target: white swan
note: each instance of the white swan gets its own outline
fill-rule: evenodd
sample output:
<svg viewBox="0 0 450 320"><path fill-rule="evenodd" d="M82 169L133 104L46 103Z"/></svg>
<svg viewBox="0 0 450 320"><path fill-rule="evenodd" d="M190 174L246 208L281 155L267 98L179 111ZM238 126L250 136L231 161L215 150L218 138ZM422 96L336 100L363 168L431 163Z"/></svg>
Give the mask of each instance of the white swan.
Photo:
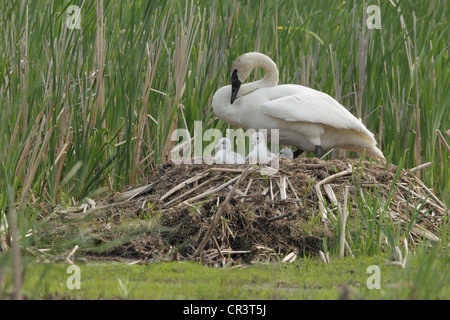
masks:
<svg viewBox="0 0 450 320"><path fill-rule="evenodd" d="M262 132L256 132L252 135L251 144L253 147L252 151L250 152L246 158L250 163L254 163L259 162L265 164L269 162L276 155L271 152L267 148L264 136Z"/></svg>
<svg viewBox="0 0 450 320"><path fill-rule="evenodd" d="M215 147L216 152L215 155L215 160L217 164L244 164L245 162L245 158L241 155L238 153L233 152L231 149L231 143L230 139L226 138L221 138L218 143Z"/></svg>
<svg viewBox="0 0 450 320"><path fill-rule="evenodd" d="M324 149L329 149L337 147L343 148L361 153L366 149L366 155L384 161L385 159L382 153L376 146L374 135L355 117L348 110L327 94L304 86L291 84L283 85L278 85L278 70L276 65L270 58L263 54L255 52L251 52L238 57L232 65L231 85L220 88L213 96L212 105L215 114L221 119L233 125L246 129L267 129L270 135L270 129L279 129L280 144L297 146L295 157L304 151L315 152L316 157L321 158ZM255 67L262 67L266 74L262 79L247 84L243 84Z"/></svg>

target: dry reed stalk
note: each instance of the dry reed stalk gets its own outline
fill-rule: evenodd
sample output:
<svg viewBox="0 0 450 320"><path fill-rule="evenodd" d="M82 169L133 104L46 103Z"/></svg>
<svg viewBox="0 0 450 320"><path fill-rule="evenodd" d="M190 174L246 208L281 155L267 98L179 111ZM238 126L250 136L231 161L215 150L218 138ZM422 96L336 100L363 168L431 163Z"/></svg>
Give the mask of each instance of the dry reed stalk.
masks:
<svg viewBox="0 0 450 320"><path fill-rule="evenodd" d="M6 149L6 154L10 154L16 138L20 127L19 121L20 123L21 115L23 110L21 109L20 109L14 126L14 130L9 141L7 151Z"/></svg>
<svg viewBox="0 0 450 320"><path fill-rule="evenodd" d="M206 191L199 195L193 197L182 202L184 204L192 203L193 201L201 199L222 189L226 187L237 180L243 176L241 175L247 172L247 168L242 174L217 187L210 189ZM248 171L248 173L249 173L254 171L258 169L254 168L253 168Z"/></svg>
<svg viewBox="0 0 450 320"><path fill-rule="evenodd" d="M98 114L100 111L100 118L103 115L105 106L105 94L104 75L105 57L106 37L105 33L106 29L104 25L105 25L103 8L103 0L96 0L96 38L95 43L94 58L97 78L96 81L98 88L98 94L91 114L90 123L90 129L92 130L96 125Z"/></svg>
<svg viewBox="0 0 450 320"><path fill-rule="evenodd" d="M378 147L381 151L382 150L383 134L383 107L381 106L380 105L379 123L378 140Z"/></svg>
<svg viewBox="0 0 450 320"><path fill-rule="evenodd" d="M324 187L324 189L332 205L336 205L337 203L337 199L335 194L330 184L325 184Z"/></svg>
<svg viewBox="0 0 450 320"><path fill-rule="evenodd" d="M10 223L12 242L12 248L13 262L12 260L13 268L13 274L14 290L13 295L15 300L22 300L22 295L21 291L22 285L22 275L20 246L19 241L20 237L18 227L17 212L15 208L14 193L11 185L8 187L9 199L9 209Z"/></svg>
<svg viewBox="0 0 450 320"><path fill-rule="evenodd" d="M281 201L285 201L283 200L287 199L286 188L286 177L284 176L280 178L279 188L280 190L280 195Z"/></svg>
<svg viewBox="0 0 450 320"><path fill-rule="evenodd" d="M273 188L272 179L269 179L270 183L269 182L270 188L270 193L272 202L274 201L274 197Z"/></svg>
<svg viewBox="0 0 450 320"><path fill-rule="evenodd" d="M368 47L367 34L366 36L367 29L366 25L367 15L367 3L363 1L363 16L361 29L358 33L358 76L357 99L357 104L356 108L357 114L357 118L361 120L363 119L362 111L363 95L364 90L365 86L366 76L366 68Z"/></svg>
<svg viewBox="0 0 450 320"><path fill-rule="evenodd" d="M29 66L28 47L28 23L29 19L28 8L28 3L26 6L25 25L25 29L23 49L24 51L22 55L23 57L23 71L23 75L21 79L22 84L21 87L23 94L24 100L22 108L22 130L21 133L25 136L28 125L28 118L29 108L27 99L28 93ZM22 2L22 6L25 4Z"/></svg>
<svg viewBox="0 0 450 320"><path fill-rule="evenodd" d="M151 84L149 83L150 79L151 69L152 69L150 59L147 65L145 80L144 89L144 95L142 98L142 104L140 110L138 123L136 135L136 140L134 148L133 155L130 172L130 184L137 184L137 175L141 158L142 158L141 154L142 144L145 126L149 127L148 126L147 107L148 99L150 91L149 88Z"/></svg>
<svg viewBox="0 0 450 320"><path fill-rule="evenodd" d="M344 176L353 172L353 168L350 168L346 170L333 175L328 177L317 183L314 187L316 193L318 198L319 204L319 210L321 214L322 218L322 221L326 221L327 219L326 209L324 205L324 199L320 189L321 186L340 177ZM336 218L330 211L330 213L335 220Z"/></svg>
<svg viewBox="0 0 450 320"><path fill-rule="evenodd" d="M438 129L436 130L435 131L435 132L437 135L439 139L445 147L450 154L450 147L448 143L447 142L439 129ZM449 130L445 133L450 136L450 130Z"/></svg>
<svg viewBox="0 0 450 320"><path fill-rule="evenodd" d="M221 177L220 175L216 175L216 176L200 184L195 187L190 189L184 193L180 195L175 198L164 204L164 207L168 207L173 203L179 200L180 200L186 196L208 184L220 178Z"/></svg>
<svg viewBox="0 0 450 320"><path fill-rule="evenodd" d="M319 254L323 262L328 265L330 264L330 259L329 254L327 251L326 255L320 250L319 249Z"/></svg>
<svg viewBox="0 0 450 320"><path fill-rule="evenodd" d="M65 261L71 264L73 264L73 260L71 259L72 257L79 248L78 244L77 246L76 244L75 246L68 255L65 259Z"/></svg>
<svg viewBox="0 0 450 320"><path fill-rule="evenodd" d="M345 245L346 240L345 239L345 233L347 217L347 202L349 190L349 186L346 186L344 192L344 206L342 211L341 212L342 216L341 221L341 225L340 244L340 249L339 258L343 258L344 257Z"/></svg>
<svg viewBox="0 0 450 320"><path fill-rule="evenodd" d="M168 197L172 194L190 184L201 179L206 176L209 175L209 172L205 172L201 174L190 178L183 182L179 184L170 190L160 198L160 201L162 201Z"/></svg>
<svg viewBox="0 0 450 320"><path fill-rule="evenodd" d="M432 162L429 162L422 164L410 169L408 170L413 173L415 172L429 167L432 166Z"/></svg>
<svg viewBox="0 0 450 320"><path fill-rule="evenodd" d="M39 143L36 143L34 148L32 157L28 168L21 199L19 206L19 212L24 208L26 198L36 174L36 172L42 158L47 150L47 146L49 142L55 127L53 127L47 130L42 144L40 143L41 139L41 135L42 131L45 126L46 122L44 117L41 125L41 129L38 135L38 139ZM37 149L39 152L36 157Z"/></svg>
<svg viewBox="0 0 450 320"><path fill-rule="evenodd" d="M200 25L197 20L198 16L194 12L195 8L193 1L191 4L190 9L188 9L188 2L186 2L184 22L183 19L176 20L175 33L175 46L173 58L175 65L174 64L175 82L175 95L174 99L170 99L167 115L172 113L173 108L183 111L180 107L182 107L181 102L184 92L186 86L185 82L189 61L199 27ZM171 137L173 131L177 129L178 119L178 112L175 112L171 123L168 137ZM167 161L166 155L168 155L173 148L174 142L168 139L165 146L163 161ZM187 131L189 129L183 116ZM187 16L189 12L189 20Z"/></svg>
<svg viewBox="0 0 450 320"><path fill-rule="evenodd" d="M61 179L66 157L67 156L67 152L66 152L68 148L72 142L70 139L69 134L67 135L66 141L58 155L55 161L54 165L57 166L58 164L57 171L54 181L54 188L55 192L54 199L55 203L57 202L59 191L59 186Z"/></svg>
<svg viewBox="0 0 450 320"><path fill-rule="evenodd" d="M415 113L416 117L415 148L414 152L415 158L416 163L422 163L421 140L421 132L420 125L421 119L420 115L419 98L419 80L418 76L419 72L418 70L419 66L419 63L417 55L417 41L416 34L417 36L416 27L416 18L414 10L413 13L413 25L414 47L414 58L415 78L416 100Z"/></svg>

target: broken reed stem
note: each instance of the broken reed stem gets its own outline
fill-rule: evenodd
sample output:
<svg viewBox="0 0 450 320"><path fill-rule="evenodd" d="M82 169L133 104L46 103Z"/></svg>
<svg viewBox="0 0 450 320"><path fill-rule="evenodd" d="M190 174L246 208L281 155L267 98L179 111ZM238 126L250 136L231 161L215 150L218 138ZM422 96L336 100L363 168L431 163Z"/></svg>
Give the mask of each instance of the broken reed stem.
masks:
<svg viewBox="0 0 450 320"><path fill-rule="evenodd" d="M228 194L225 200L221 205L221 206L217 212L208 230L198 247L193 256L194 258L199 257L202 252L204 247L212 234L212 233L219 221L227 204L229 203L235 192L240 182L247 172L250 166L250 164L238 178L237 181L233 187Z"/></svg>
<svg viewBox="0 0 450 320"><path fill-rule="evenodd" d="M288 179L284 176L280 178L280 186L279 184L280 191L280 195L281 201L285 200L287 198L286 189L286 179Z"/></svg>
<svg viewBox="0 0 450 320"><path fill-rule="evenodd" d="M343 258L344 257L345 245L346 240L345 239L345 232L347 216L347 202L349 190L348 186L345 187L344 196L344 205L343 209L341 213L341 225L340 244L340 249L339 258Z"/></svg>
<svg viewBox="0 0 450 320"><path fill-rule="evenodd" d="M415 172L429 167L433 165L432 164L431 162L426 162L428 163L424 163L413 168L409 169L409 171L413 173Z"/></svg>
<svg viewBox="0 0 450 320"><path fill-rule="evenodd" d="M346 170L333 175L326 178L319 182L314 186L319 202L319 209L322 216L322 221L326 221L327 219L326 208L325 208L323 196L320 189L320 186L338 178L346 175L353 172L353 168L350 168Z"/></svg>
<svg viewBox="0 0 450 320"><path fill-rule="evenodd" d="M76 244L75 246L66 258L66 261L71 264L73 264L72 257L79 248L78 244L77 246Z"/></svg>
<svg viewBox="0 0 450 320"><path fill-rule="evenodd" d="M325 264L329 265L330 261L329 253L327 251L326 255L320 250L319 249L319 254L322 260Z"/></svg>
<svg viewBox="0 0 450 320"><path fill-rule="evenodd" d="M197 181L206 176L210 173L208 172L206 172L199 175L192 177L189 179L179 184L170 190L164 195L160 198L160 201L162 201L177 191L194 182Z"/></svg>
<svg viewBox="0 0 450 320"><path fill-rule="evenodd" d="M181 199L195 191L210 183L211 182L220 178L220 175L218 175L202 183L191 189L190 189L184 193L169 201L164 205L164 207L168 207L175 202Z"/></svg>
<svg viewBox="0 0 450 320"><path fill-rule="evenodd" d="M450 154L450 147L446 140L445 139L440 131L440 130L436 129L438 130L435 130L435 132L440 140L441 140L442 143Z"/></svg>

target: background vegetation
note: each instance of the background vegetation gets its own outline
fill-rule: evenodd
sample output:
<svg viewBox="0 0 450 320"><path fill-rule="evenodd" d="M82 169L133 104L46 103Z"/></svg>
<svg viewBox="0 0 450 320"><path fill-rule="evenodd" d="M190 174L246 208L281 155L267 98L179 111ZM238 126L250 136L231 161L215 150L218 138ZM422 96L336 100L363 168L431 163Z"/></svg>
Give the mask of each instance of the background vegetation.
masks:
<svg viewBox="0 0 450 320"><path fill-rule="evenodd" d="M17 212L19 233L23 235L58 204L72 204L86 197L94 197L103 192L121 190L125 185L139 183L153 172L155 166L165 161L174 143L169 138L174 128L188 128L192 134L195 119L202 121L204 130L214 127L224 130L229 126L215 117L210 105L213 94L220 87L229 83L229 69L234 59L245 52L260 51L272 57L280 69L280 82L301 84L329 93L361 119L376 136L378 143L390 162L397 163L403 158L406 169L431 161L431 166L420 173L424 182L448 205L450 201L449 154L437 136L436 129L443 133L450 128L448 40L448 9L446 1L298 1L290 0L268 1L160 1L54 0L12 1L0 0L0 221L13 206ZM382 29L366 28L368 5L379 5ZM80 29L71 29L73 13L68 14L69 5L77 5L81 10ZM262 71L255 71L255 79Z"/></svg>

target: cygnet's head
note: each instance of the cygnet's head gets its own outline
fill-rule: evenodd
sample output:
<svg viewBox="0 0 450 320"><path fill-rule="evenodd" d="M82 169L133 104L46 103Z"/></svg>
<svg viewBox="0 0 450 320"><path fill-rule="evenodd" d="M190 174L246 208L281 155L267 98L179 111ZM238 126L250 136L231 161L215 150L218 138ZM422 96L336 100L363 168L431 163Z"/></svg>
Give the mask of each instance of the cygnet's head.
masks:
<svg viewBox="0 0 450 320"><path fill-rule="evenodd" d="M252 136L251 143L252 145L256 145L260 143L265 143L265 138L262 132L255 132Z"/></svg>
<svg viewBox="0 0 450 320"><path fill-rule="evenodd" d="M280 156L283 157L290 159L293 159L294 155L292 150L289 148L283 148L280 152Z"/></svg>
<svg viewBox="0 0 450 320"><path fill-rule="evenodd" d="M215 150L219 150L222 149L227 150L231 150L231 143L230 139L226 138L221 138L218 143L215 147Z"/></svg>

